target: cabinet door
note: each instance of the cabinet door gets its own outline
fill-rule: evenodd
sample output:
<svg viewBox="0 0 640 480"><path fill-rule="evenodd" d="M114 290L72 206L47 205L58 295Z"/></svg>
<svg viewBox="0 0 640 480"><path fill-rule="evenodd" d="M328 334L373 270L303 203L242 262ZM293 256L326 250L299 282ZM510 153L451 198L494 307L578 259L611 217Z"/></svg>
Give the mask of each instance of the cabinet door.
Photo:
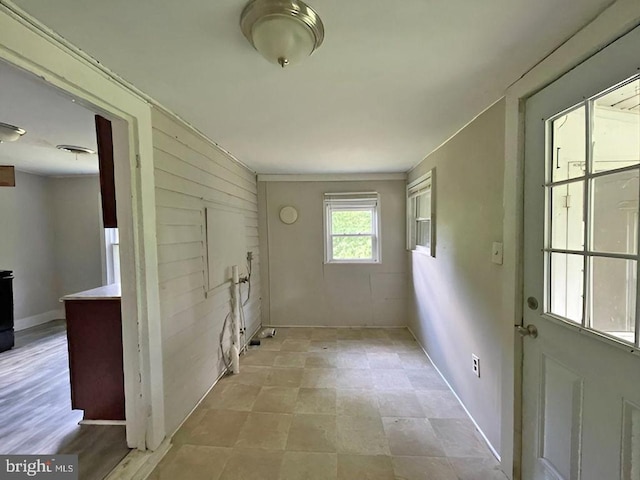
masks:
<svg viewBox="0 0 640 480"><path fill-rule="evenodd" d="M77 300L65 302L71 387L72 408L84 410L84 420L125 420L125 414L122 332L120 300L104 299L106 300Z"/></svg>

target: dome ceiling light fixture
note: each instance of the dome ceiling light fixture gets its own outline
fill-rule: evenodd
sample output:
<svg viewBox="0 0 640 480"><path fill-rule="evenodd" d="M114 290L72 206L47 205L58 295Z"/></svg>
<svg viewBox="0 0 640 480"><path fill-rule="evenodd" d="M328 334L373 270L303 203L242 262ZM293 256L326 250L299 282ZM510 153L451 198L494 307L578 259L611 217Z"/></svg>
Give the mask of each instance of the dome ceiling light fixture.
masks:
<svg viewBox="0 0 640 480"><path fill-rule="evenodd" d="M96 154L95 150L90 149L85 147L72 145L57 145L56 148L65 151L76 154L76 155L81 154L81 155L88 154Z"/></svg>
<svg viewBox="0 0 640 480"><path fill-rule="evenodd" d="M0 122L0 143L7 142L12 142L18 140L27 132L23 129L13 125Z"/></svg>
<svg viewBox="0 0 640 480"><path fill-rule="evenodd" d="M255 49L271 63L276 63L283 67L297 63L309 56L322 44L324 37L324 26L318 14L310 7L299 0L252 0L245 7L241 15L240 24L242 32Z"/></svg>

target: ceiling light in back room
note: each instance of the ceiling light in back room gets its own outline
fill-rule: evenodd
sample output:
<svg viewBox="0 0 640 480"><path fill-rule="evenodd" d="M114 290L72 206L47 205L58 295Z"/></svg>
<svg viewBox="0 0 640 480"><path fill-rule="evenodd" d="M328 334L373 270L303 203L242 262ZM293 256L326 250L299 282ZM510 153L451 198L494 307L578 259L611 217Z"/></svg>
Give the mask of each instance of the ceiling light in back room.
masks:
<svg viewBox="0 0 640 480"><path fill-rule="evenodd" d="M72 145L57 145L56 149L57 148L61 150L76 154L76 155L81 154L96 154L95 150L90 149L85 147Z"/></svg>
<svg viewBox="0 0 640 480"><path fill-rule="evenodd" d="M13 125L0 122L0 143L7 142L12 142L18 140L27 132L23 129Z"/></svg>
<svg viewBox="0 0 640 480"><path fill-rule="evenodd" d="M245 7L241 15L240 25L243 33L248 40L261 55L271 63L276 63L283 67L297 63L310 55L322 44L324 37L324 27L320 18L314 10L300 0L252 0Z"/></svg>

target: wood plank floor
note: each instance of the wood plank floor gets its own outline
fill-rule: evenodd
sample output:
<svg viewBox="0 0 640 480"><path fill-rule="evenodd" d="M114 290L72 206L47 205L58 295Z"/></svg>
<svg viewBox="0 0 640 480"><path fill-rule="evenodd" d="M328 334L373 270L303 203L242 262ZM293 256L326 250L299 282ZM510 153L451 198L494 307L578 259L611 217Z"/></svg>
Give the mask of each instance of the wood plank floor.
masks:
<svg viewBox="0 0 640 480"><path fill-rule="evenodd" d="M71 409L66 331L64 320L59 320L16 333L16 345L14 349L0 354L0 454L49 454L56 453L79 454L80 480L102 480L130 450L126 447L125 426L111 426L77 425L82 418L82 411Z"/></svg>

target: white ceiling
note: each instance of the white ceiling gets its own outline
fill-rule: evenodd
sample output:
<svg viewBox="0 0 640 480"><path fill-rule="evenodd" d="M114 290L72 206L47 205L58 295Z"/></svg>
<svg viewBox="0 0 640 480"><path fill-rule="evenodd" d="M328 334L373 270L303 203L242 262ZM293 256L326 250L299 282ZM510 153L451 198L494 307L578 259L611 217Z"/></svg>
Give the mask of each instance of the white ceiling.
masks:
<svg viewBox="0 0 640 480"><path fill-rule="evenodd" d="M0 61L0 122L14 125L25 129L27 133L17 141L0 143L0 165L13 165L19 170L47 176L60 176L98 173L98 155L77 155L59 150L55 146L62 144L81 146L96 150L96 139L94 117L92 112L78 104L74 103L72 99L40 80Z"/></svg>
<svg viewBox="0 0 640 480"><path fill-rule="evenodd" d="M191 0L187 2L160 0L86 0L80 9L77 0L14 0L22 8L179 115L259 173L396 172L409 169L502 95L506 87L600 12L613 0L413 0L391 1L353 0L308 0L323 20L326 31L325 42L309 60L284 70L265 61L247 42L237 25L245 0Z"/></svg>

